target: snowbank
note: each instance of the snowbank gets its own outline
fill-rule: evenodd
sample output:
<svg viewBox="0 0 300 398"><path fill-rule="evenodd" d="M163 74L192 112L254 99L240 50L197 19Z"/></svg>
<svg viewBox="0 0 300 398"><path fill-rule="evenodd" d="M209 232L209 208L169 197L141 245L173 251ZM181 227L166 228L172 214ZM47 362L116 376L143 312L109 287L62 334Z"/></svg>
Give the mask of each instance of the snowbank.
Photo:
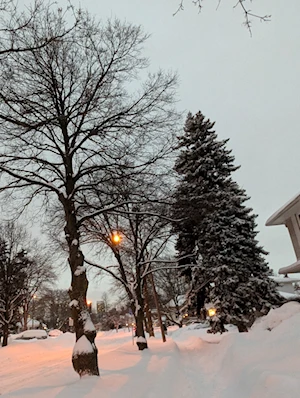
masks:
<svg viewBox="0 0 300 398"><path fill-rule="evenodd" d="M291 301L274 310L275 309L271 309L267 315L257 320L251 329L255 331L260 330L272 330L281 323L286 320L300 313L300 303L293 301Z"/></svg>
<svg viewBox="0 0 300 398"><path fill-rule="evenodd" d="M179 329L168 328L167 343L162 343L160 333L154 338L148 338L149 350L138 351L135 342L130 332L123 330L98 333L96 341L99 351L99 362L101 377L89 377L79 380L70 365L70 361L75 338L74 334L66 333L54 339L40 340L32 340L25 343L14 339L8 347L0 348L0 391L1 397L20 398L97 398L101 396L107 398L199 398L269 398L298 397L300 389L300 304L290 302L271 312L265 317L255 323L249 333L238 333L234 327L229 327L230 332L222 335L211 335L206 333L206 329L196 329L197 324ZM79 340L75 347L78 352L86 352L90 347L87 342Z"/></svg>
<svg viewBox="0 0 300 398"><path fill-rule="evenodd" d="M300 386L300 358L298 354L300 350L300 303L290 302L271 312L255 324L250 332L246 333L226 336L220 344L222 353L220 358L221 366L218 376L218 387L221 392L219 396L223 398L237 397L242 398L278 398L299 396Z"/></svg>

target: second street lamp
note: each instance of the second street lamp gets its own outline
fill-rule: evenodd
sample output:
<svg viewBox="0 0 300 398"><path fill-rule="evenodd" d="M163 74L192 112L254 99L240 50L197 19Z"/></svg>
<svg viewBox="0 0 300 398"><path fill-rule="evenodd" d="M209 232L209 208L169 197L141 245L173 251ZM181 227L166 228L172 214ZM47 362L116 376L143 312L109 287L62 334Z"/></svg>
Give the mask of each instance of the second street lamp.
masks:
<svg viewBox="0 0 300 398"><path fill-rule="evenodd" d="M87 307L90 314L92 311L92 301L91 300L87 300Z"/></svg>

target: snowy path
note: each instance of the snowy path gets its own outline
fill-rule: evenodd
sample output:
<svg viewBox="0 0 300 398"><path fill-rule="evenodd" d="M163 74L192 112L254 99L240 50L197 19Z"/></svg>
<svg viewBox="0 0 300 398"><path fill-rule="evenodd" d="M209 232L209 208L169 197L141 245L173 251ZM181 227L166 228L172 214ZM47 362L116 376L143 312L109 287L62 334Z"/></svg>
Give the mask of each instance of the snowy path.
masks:
<svg viewBox="0 0 300 398"><path fill-rule="evenodd" d="M56 381L61 369L69 369L72 350L72 342L63 341L68 344L61 345L49 339L46 341L32 341L12 342L10 347L0 349L0 394L20 389L28 386L40 384L44 381L50 384L51 380ZM2 359L7 349L9 355ZM69 376L73 376L71 371ZM78 378L75 376L74 381Z"/></svg>
<svg viewBox="0 0 300 398"><path fill-rule="evenodd" d="M77 383L78 377L73 370L71 362L71 357L74 344L74 335L67 334L56 338L48 338L47 340L17 341L12 342L7 348L0 348L0 395L23 388L29 388L33 386L38 386L48 388L53 385L54 386L68 384ZM102 337L100 332L97 339L97 343L101 350L99 354L99 364L102 356L109 358L115 358L113 352L117 351L119 347L131 340L131 334L120 333L116 334L113 333ZM8 356L2 356L6 351L8 352ZM118 354L118 363L120 358Z"/></svg>
<svg viewBox="0 0 300 398"><path fill-rule="evenodd" d="M191 343L176 343L169 335L168 340L164 345L159 339L150 339L150 349L140 353L132 344L131 335L121 331L117 334L99 335L97 343L99 350L99 365L102 379L93 382L101 386L101 396L106 398L113 397L156 398L160 397L163 391L168 391L168 396L196 398L205 385L210 384L205 381L208 374L207 359L203 352L214 349L213 345L201 341L198 337L192 338ZM73 344L73 336L68 335L46 341L14 342L7 350L9 354L0 364L0 393L10 397L53 397L66 398L75 393L81 393L75 397L94 396L91 379L78 381L78 377L73 371L70 361ZM0 349L0 359L2 355L5 349Z"/></svg>
<svg viewBox="0 0 300 398"><path fill-rule="evenodd" d="M1 398L160 398L285 398L298 397L300 389L300 303L289 303L273 312L260 324L249 333L239 334L233 331L222 336L209 336L205 330L191 330L187 328L172 331L167 338L167 343L162 343L159 337L149 339L149 350L139 351L132 342L130 333L122 331L101 333L97 337L98 355L101 377L87 377L80 380L72 369L71 356L75 335L67 334L51 339L26 342L14 341L8 347L0 348L0 390Z"/></svg>
<svg viewBox="0 0 300 398"><path fill-rule="evenodd" d="M102 377L101 392L105 398L167 398L171 397L182 398L199 398L199 393L205 389L205 397L213 398L213 392L215 388L214 382L217 370L216 363L220 354L217 348L218 344L212 344L201 339L196 335L182 341L178 340L174 332L174 339L167 335L167 343L162 343L158 335L158 339L148 339L149 349L141 352L132 349L132 345L126 344L116 350L116 356L106 353L100 352L99 363ZM202 330L202 335L213 342L219 342L220 337L206 335L206 330Z"/></svg>

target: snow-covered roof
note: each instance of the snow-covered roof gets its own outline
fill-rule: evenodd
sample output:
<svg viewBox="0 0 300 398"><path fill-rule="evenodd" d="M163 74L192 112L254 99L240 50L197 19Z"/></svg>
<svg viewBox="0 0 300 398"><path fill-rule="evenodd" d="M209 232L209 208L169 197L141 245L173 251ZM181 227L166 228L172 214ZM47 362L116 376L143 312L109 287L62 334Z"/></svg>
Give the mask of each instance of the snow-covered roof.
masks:
<svg viewBox="0 0 300 398"><path fill-rule="evenodd" d="M300 277L298 280L298 278L282 277L272 277L273 280L277 283L282 284L286 284L295 283L300 281Z"/></svg>
<svg viewBox="0 0 300 398"><path fill-rule="evenodd" d="M299 299L300 297L300 296L296 294L290 293L279 291L278 291L280 295L286 299L297 299L295 298Z"/></svg>
<svg viewBox="0 0 300 398"><path fill-rule="evenodd" d="M292 215L300 213L300 193L297 194L297 195L290 200L278 210L271 216L267 220L265 225L267 226L280 225L285 224L285 223Z"/></svg>
<svg viewBox="0 0 300 398"><path fill-rule="evenodd" d="M299 260L289 266L283 267L278 270L279 274L299 273L300 273L300 260Z"/></svg>

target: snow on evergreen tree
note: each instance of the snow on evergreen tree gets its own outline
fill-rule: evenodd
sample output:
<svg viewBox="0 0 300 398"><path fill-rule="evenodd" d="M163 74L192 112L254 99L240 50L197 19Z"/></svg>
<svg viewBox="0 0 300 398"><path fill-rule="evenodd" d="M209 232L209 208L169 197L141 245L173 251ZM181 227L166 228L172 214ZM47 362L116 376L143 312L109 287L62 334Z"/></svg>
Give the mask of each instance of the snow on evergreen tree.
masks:
<svg viewBox="0 0 300 398"><path fill-rule="evenodd" d="M238 169L234 164L234 157L226 147L228 140L219 140L213 128L214 125L199 112L194 116L190 113L187 118L183 136L179 137L179 143L178 148L181 150L175 165L175 169L181 178L175 194L174 217L183 220L173 226L178 235L177 248L180 256L193 253L202 259L196 272L200 276L201 282L206 280L210 282L209 294L205 301L212 303L217 310L217 315L212 319L210 332L225 332L224 323L231 323L237 325L240 331L246 331L248 326L259 313L265 313L273 306L280 302L275 283L270 277L271 272L264 258L267 253L259 245L256 239L256 231L255 216L250 208L245 206L245 202L249 199L246 194L231 177L232 173Z"/></svg>

